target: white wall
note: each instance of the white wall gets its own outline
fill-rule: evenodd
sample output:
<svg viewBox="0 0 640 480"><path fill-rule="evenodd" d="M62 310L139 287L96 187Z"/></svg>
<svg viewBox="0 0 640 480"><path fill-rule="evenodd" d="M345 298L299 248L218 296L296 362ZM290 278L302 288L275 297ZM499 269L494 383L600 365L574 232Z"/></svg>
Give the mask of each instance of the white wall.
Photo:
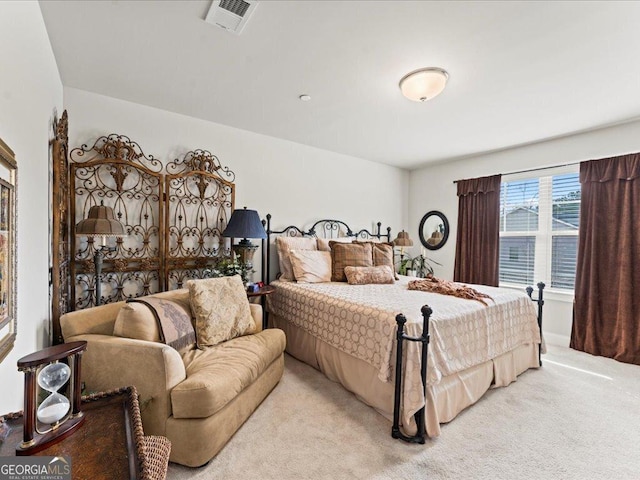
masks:
<svg viewBox="0 0 640 480"><path fill-rule="evenodd" d="M63 89L38 2L0 2L0 60L3 64L0 79L0 136L15 152L18 168L18 288L17 314L18 318L17 341L14 349L0 365L0 413L22 409L23 374L17 371L16 363L19 358L48 345L49 300L48 295L48 266L49 244L48 223L50 207L48 190L49 140L52 135L52 120L55 109L61 113Z"/></svg>
<svg viewBox="0 0 640 480"><path fill-rule="evenodd" d="M92 144L99 136L114 133L126 135L138 143L146 154L150 154L165 163L181 157L188 151L200 148L209 150L236 174L236 208L245 207L257 210L263 218L268 212L272 214L272 228L277 230L292 224L309 227L316 219L335 218L345 221L353 228L372 228L377 221L391 227L393 234L406 227L409 171L396 168L230 127L73 88L64 87L64 103L69 115L70 149L85 143ZM261 275L257 268L255 279ZM254 263L259 264L257 254Z"/></svg>
<svg viewBox="0 0 640 480"><path fill-rule="evenodd" d="M493 153L462 159L448 163L438 164L411 171L409 186L409 221L410 235L417 241L420 218L429 210L440 210L448 217L451 227L449 241L442 249L428 253L431 258L444 265L436 268L436 274L449 279L453 278L458 202L454 180L511 172L529 168L553 166L573 162L608 157L640 151L640 121L626 124ZM571 329L573 296L547 292L546 296L547 300L545 307L543 329L549 342L567 345Z"/></svg>

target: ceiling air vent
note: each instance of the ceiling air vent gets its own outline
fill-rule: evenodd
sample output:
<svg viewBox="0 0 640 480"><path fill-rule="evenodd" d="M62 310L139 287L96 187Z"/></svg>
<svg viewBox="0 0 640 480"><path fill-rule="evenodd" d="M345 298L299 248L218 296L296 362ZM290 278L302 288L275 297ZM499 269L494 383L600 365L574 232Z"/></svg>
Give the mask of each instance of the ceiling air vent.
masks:
<svg viewBox="0 0 640 480"><path fill-rule="evenodd" d="M259 2L255 0L250 1L244 0L214 0L205 19L206 22L213 24L239 36Z"/></svg>

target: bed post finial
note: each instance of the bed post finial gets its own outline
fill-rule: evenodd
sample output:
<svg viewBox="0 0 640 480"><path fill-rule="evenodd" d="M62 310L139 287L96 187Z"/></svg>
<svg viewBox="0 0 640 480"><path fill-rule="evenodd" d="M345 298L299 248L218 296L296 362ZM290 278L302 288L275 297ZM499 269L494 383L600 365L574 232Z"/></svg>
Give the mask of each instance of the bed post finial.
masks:
<svg viewBox="0 0 640 480"><path fill-rule="evenodd" d="M267 259L265 245L266 239L263 238L261 241L261 281L266 284L266 278L265 274L266 266L266 257ZM265 219L261 219L261 223L266 232L266 221Z"/></svg>
<svg viewBox="0 0 640 480"><path fill-rule="evenodd" d="M263 255L265 259L262 264L266 264L266 269L263 265L262 280L264 284L268 284L270 280L270 255L271 243L270 239L271 229L270 225L271 219L271 214L267 212L266 217L266 231L267 235L266 242L266 248L267 249L263 248Z"/></svg>

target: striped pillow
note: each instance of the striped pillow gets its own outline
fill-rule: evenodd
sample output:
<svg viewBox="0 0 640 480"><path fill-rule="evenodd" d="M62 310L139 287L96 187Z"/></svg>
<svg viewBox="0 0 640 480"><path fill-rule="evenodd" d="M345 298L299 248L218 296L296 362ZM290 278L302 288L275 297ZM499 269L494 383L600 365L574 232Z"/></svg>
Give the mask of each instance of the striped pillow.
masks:
<svg viewBox="0 0 640 480"><path fill-rule="evenodd" d="M332 260L332 273L331 280L337 282L345 282L347 279L344 270L346 266L363 267L369 267L373 266L372 243L342 243L334 241L330 241L331 254Z"/></svg>
<svg viewBox="0 0 640 480"><path fill-rule="evenodd" d="M395 273L394 256L393 245L389 243L372 243L373 255L373 266L389 266L391 270L394 274L394 277L397 281L398 277Z"/></svg>

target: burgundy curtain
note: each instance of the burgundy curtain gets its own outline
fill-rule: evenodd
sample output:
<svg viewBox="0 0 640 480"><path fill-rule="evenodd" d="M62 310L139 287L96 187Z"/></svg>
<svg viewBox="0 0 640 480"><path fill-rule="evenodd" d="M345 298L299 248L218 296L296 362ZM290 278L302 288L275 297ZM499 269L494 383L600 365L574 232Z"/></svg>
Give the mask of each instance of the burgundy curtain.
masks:
<svg viewBox="0 0 640 480"><path fill-rule="evenodd" d="M629 363L640 364L640 290L640 268L640 153L611 158L584 162L580 166L581 196L580 224L575 293L574 317L570 346L575 349Z"/></svg>
<svg viewBox="0 0 640 480"><path fill-rule="evenodd" d="M501 175L457 181L457 194L459 198L456 250L454 273L454 281L468 283L498 286L499 280L499 220Z"/></svg>

